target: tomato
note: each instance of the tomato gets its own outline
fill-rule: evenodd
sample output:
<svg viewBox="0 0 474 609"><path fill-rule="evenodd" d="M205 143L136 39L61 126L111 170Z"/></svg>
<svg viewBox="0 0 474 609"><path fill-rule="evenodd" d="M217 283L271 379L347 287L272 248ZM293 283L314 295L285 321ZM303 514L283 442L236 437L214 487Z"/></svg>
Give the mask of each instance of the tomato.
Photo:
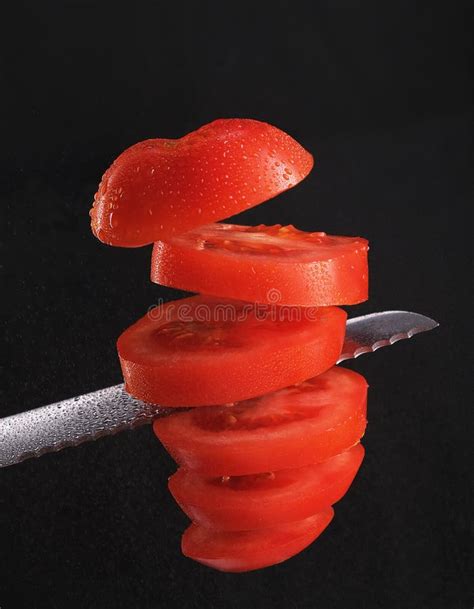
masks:
<svg viewBox="0 0 474 609"><path fill-rule="evenodd" d="M211 476L238 476L305 466L323 461L353 446L363 434L366 426L366 406L367 384L364 378L357 373L341 367L335 367L325 373L295 386L289 387L260 397L228 406L201 408L172 414L154 422L154 431L178 464L186 468Z"/></svg>
<svg viewBox="0 0 474 609"><path fill-rule="evenodd" d="M186 530L182 538L182 551L184 555L196 561L221 571L230 572L245 572L273 565L284 561L300 552L309 545L321 534L331 521L334 513L330 507L306 519L290 523L283 524L273 528L249 531L218 531L193 524Z"/></svg>
<svg viewBox="0 0 474 609"><path fill-rule="evenodd" d="M211 224L155 243L152 256L151 279L156 283L185 290L260 303L277 302L283 305L317 306L346 305L360 303L368 298L367 240L360 238L330 236L320 232L307 233L290 226L241 226L229 224Z"/></svg>
<svg viewBox="0 0 474 609"><path fill-rule="evenodd" d="M260 395L303 380L326 370L336 362L342 347L345 332L346 312L333 307L303 309L299 308L257 307L249 303L196 296L165 304L152 310L119 337L117 346L127 391L133 396L147 402L170 406L199 406L227 403Z"/></svg>
<svg viewBox="0 0 474 609"><path fill-rule="evenodd" d="M138 143L124 151L107 170L96 194L91 214L91 226L95 235L106 244L128 247L141 246L178 232L184 232L198 226L226 218L263 202L294 186L308 175L313 165L313 158L305 149L286 133L263 122L247 119L220 119L178 139L151 139Z"/></svg>
<svg viewBox="0 0 474 609"><path fill-rule="evenodd" d="M273 527L280 524L304 519L332 505L341 499L349 488L363 460L364 450L360 443L348 450L321 463L297 468L244 476L207 477L181 467L169 480L169 488L176 501L192 521L205 527L221 530L247 530Z"/></svg>

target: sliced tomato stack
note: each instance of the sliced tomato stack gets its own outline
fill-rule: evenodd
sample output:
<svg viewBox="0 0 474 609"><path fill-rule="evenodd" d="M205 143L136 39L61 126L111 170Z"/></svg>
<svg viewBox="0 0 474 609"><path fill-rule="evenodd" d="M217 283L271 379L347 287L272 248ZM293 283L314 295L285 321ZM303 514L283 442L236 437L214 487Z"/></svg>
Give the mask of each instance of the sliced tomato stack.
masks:
<svg viewBox="0 0 474 609"><path fill-rule="evenodd" d="M150 277L154 282L200 294L156 307L122 334L117 345L127 391L136 398L165 406L188 407L154 422L154 431L180 467L168 482L171 493L192 522L182 538L182 553L204 564L225 571L248 571L281 562L305 548L324 530L334 516L332 507L347 491L363 460L364 448L358 443L365 430L367 384L360 374L335 366L344 341L346 314L339 306L360 303L368 297L367 242L361 238L329 236L320 232L305 233L291 226L244 226L214 222L258 204L299 183L313 167L313 157L288 135L264 122L230 118L212 123L178 140L148 140L125 150L105 173L91 211L93 233L101 240L112 245L135 247L154 242Z"/></svg>
<svg viewBox="0 0 474 609"><path fill-rule="evenodd" d="M183 552L196 560L223 570L241 571L267 566L284 560L310 543L323 531L332 518L331 506L346 493L363 459L364 451L358 441L365 431L367 383L360 374L334 366L328 371L303 383L235 404L191 409L154 421L154 431L181 468L170 478L169 488L177 502L194 523L183 538ZM241 539L237 531L247 531ZM204 534L199 531L200 527L208 531Z"/></svg>

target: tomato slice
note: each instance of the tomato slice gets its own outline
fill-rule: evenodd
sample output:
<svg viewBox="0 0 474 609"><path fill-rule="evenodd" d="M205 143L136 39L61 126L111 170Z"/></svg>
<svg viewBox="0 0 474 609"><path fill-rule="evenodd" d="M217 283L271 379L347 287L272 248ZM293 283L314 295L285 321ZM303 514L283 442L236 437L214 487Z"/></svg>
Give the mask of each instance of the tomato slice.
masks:
<svg viewBox="0 0 474 609"><path fill-rule="evenodd" d="M283 131L263 122L247 119L220 119L178 139L152 139L141 142L127 149L117 158L104 175L90 212L92 230L100 240L111 245L130 247L141 246L178 232L184 232L198 226L229 217L263 202L294 186L308 175L313 165L313 158L301 145Z"/></svg>
<svg viewBox="0 0 474 609"><path fill-rule="evenodd" d="M273 565L284 561L300 552L314 541L324 530L328 526L334 515L333 509L330 507L306 519L295 522L284 524L274 528L240 532L218 531L193 524L184 533L182 539L182 551L184 555L196 561L221 571L230 572L242 572L254 570Z"/></svg>
<svg viewBox="0 0 474 609"><path fill-rule="evenodd" d="M346 312L335 307L315 308L282 308L271 306L257 306L247 303L196 296L165 304L152 310L119 337L117 345L127 391L133 396L147 402L170 406L199 406L228 403L261 395L303 380L326 370L336 363L342 347L345 331Z"/></svg>
<svg viewBox="0 0 474 609"><path fill-rule="evenodd" d="M325 373L302 383L267 395L228 406L202 408L172 414L154 422L154 432L180 466L212 476L238 476L305 466L323 461L353 446L363 434L366 426L366 407L367 383L360 374L341 367L335 367Z"/></svg>
<svg viewBox="0 0 474 609"><path fill-rule="evenodd" d="M169 479L169 489L178 504L191 520L195 523L208 528L231 531L248 530L273 527L285 523L304 519L332 505L341 499L348 490L363 460L364 450L360 443L348 450L321 463L297 468L244 476L208 477L200 475L192 471L181 468Z"/></svg>
<svg viewBox="0 0 474 609"><path fill-rule="evenodd" d="M282 305L319 306L344 305L359 303L367 299L368 291L367 241L361 238L330 236L320 232L307 233L290 226L242 226L230 224L211 224L155 243L152 256L151 280L159 284L190 291L260 303L277 302Z"/></svg>

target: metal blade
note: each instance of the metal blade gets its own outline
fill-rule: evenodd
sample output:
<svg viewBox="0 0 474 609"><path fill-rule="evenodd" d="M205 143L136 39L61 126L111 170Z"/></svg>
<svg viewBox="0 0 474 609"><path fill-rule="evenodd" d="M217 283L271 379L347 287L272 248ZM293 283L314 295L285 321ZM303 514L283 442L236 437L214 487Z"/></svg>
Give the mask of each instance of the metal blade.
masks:
<svg viewBox="0 0 474 609"><path fill-rule="evenodd" d="M131 397L125 392L123 384L113 386L1 419L0 420L0 468L12 465L32 457L38 457L46 453L53 452L148 423L158 416L165 416L173 410L145 403ZM437 322L420 314L401 311L387 311L348 319L345 342L338 363L343 361L411 337L418 333L430 330L438 326Z"/></svg>
<svg viewBox="0 0 474 609"><path fill-rule="evenodd" d="M439 325L436 321L423 315L405 311L385 311L352 318L347 321L345 341L337 364L348 359L356 358L365 353L371 353L382 347L389 346L401 340L410 338L417 334L434 329Z"/></svg>

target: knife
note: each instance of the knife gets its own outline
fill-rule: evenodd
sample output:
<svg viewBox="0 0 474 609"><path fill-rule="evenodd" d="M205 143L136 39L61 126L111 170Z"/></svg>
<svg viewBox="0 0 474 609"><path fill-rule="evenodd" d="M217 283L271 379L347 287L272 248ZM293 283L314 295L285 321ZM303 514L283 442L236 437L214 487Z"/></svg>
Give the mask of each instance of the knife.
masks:
<svg viewBox="0 0 474 609"><path fill-rule="evenodd" d="M26 459L61 450L67 447L74 446L150 422L156 417L165 416L175 410L143 402L132 397L126 393L123 383L0 419L0 468L16 464ZM438 322L417 313L402 311L386 311L352 318L347 321L345 341L337 363L368 353L423 332L433 329L438 326Z"/></svg>

